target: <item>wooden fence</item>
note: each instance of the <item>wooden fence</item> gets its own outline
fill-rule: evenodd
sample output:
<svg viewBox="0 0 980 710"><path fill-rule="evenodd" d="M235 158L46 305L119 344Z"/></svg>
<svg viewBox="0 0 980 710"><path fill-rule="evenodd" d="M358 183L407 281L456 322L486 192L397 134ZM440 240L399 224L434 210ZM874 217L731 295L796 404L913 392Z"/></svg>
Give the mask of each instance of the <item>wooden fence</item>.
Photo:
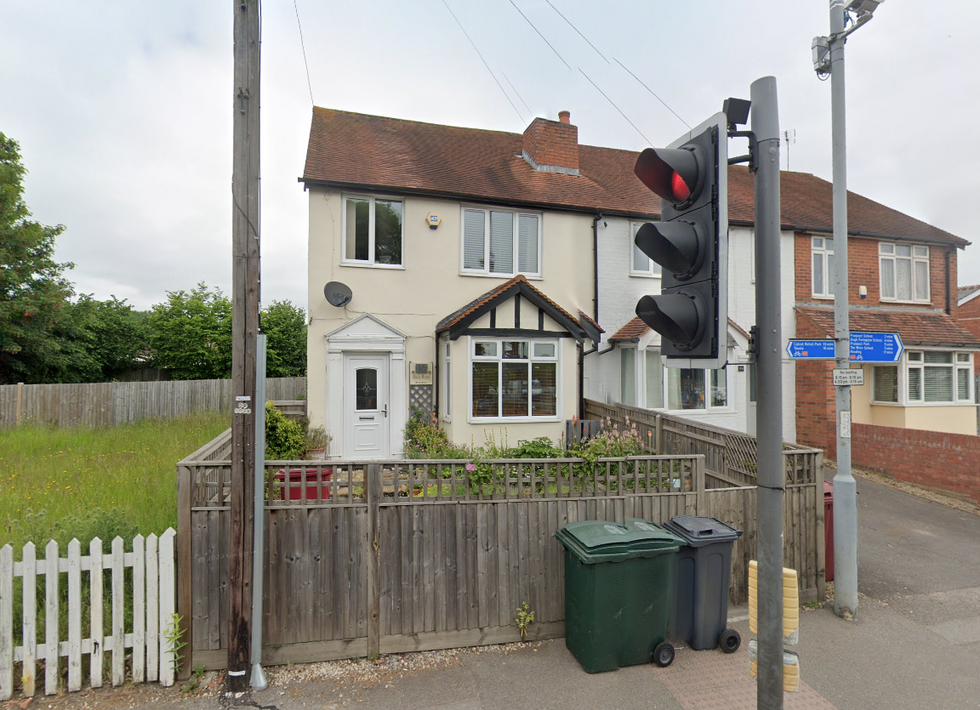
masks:
<svg viewBox="0 0 980 710"><path fill-rule="evenodd" d="M588 519L622 521L632 516L660 523L677 514L708 515L745 531L733 547L732 602L747 600L747 563L756 550L755 488L707 488L703 455L647 456L600 460L594 469L579 459L513 459L474 463L467 461L309 462L267 462L263 620L263 663L278 664L515 641L521 637L514 621L516 607L525 600L536 614L529 638L558 637L564 634L564 551L554 534L569 522ZM230 462L213 458L228 450L226 441L215 441L178 464L178 612L183 616L190 646L183 672L197 664L220 669L227 659ZM823 595L822 488L802 474L787 483L785 514L785 562L799 571L803 600Z"/></svg>
<svg viewBox="0 0 980 710"><path fill-rule="evenodd" d="M79 540L69 542L66 558L60 558L57 542L51 540L45 548L45 557L38 560L33 542L24 546L20 561L15 562L11 545L0 547L0 702L13 697L15 677L20 678L22 696L29 698L36 694L37 662L44 662L44 691L48 696L58 692L63 658L67 659L67 691L80 691L85 679L92 688L103 686L105 653L111 654L111 684L116 687L125 681L127 648L131 651L130 677L133 682L156 681L168 686L174 683L174 650L168 636L173 627L175 608L175 531L169 528L162 536L135 537L130 553L124 550L124 541L118 537L112 541L110 554L103 554L102 541L96 538L89 545L89 555L82 556ZM110 616L104 620L104 593L109 591ZM43 615L43 642L38 643L39 612ZM88 656L87 673L83 667L83 656ZM19 666L20 674L15 676L15 665ZM22 585L13 583L20 576ZM66 597L67 614L62 603ZM65 589L62 574L67 576ZM38 604L39 588L42 604Z"/></svg>
<svg viewBox="0 0 980 710"><path fill-rule="evenodd" d="M622 427L635 424L646 446L651 452L666 454L704 454L709 487L756 485L757 461L757 443L755 437L744 433L650 410L621 404L606 404L586 399L584 413L586 418L603 421L608 420ZM822 474L823 451L784 442L783 453L787 477L791 480L819 480Z"/></svg>
<svg viewBox="0 0 980 710"><path fill-rule="evenodd" d="M231 411L233 401L232 384L230 380L203 380L77 384L0 385L0 428L14 426L27 421L66 427L77 426L112 426L148 418L171 418L199 411ZM306 397L306 377L293 378L271 378L267 380L267 398L275 400L296 400Z"/></svg>

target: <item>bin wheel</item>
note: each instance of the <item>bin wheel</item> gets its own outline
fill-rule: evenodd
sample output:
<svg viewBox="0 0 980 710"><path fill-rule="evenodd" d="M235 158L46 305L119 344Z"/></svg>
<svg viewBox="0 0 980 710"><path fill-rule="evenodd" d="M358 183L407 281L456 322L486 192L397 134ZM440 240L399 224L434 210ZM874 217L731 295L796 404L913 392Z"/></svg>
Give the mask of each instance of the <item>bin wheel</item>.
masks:
<svg viewBox="0 0 980 710"><path fill-rule="evenodd" d="M737 630L725 628L719 638L719 644L724 653L728 654L736 652L740 646L741 640L740 635Z"/></svg>
<svg viewBox="0 0 980 710"><path fill-rule="evenodd" d="M656 665L660 667L666 667L670 666L674 659L675 655L675 649L670 643L665 641L657 645L653 652L653 660Z"/></svg>

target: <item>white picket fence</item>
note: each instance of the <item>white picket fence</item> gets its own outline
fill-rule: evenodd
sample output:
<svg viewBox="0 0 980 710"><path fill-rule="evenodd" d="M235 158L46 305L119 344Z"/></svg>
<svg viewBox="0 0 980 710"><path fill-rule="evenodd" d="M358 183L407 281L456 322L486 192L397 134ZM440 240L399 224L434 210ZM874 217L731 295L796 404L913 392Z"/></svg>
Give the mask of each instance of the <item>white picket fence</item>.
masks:
<svg viewBox="0 0 980 710"><path fill-rule="evenodd" d="M83 679L83 656L88 656L90 687L100 687L103 682L105 652L111 653L111 682L114 687L125 682L127 649L132 649L131 675L132 682L157 681L166 686L174 683L174 650L170 639L175 610L175 530L169 529L159 537L136 535L130 552L125 552L123 539L117 536L112 542L110 554L103 554L100 539L91 540L88 556L82 556L79 540L70 541L66 558L60 558L57 541L50 541L45 548L45 557L38 560L34 543L25 544L20 562L14 562L12 545L0 547L0 702L13 697L15 664L20 666L23 697L35 696L37 661L44 661L45 695L58 693L63 658L67 658L67 691L80 691ZM14 579L22 579L22 644L14 647ZM111 634L103 635L103 583L106 572L111 576ZM45 624L43 643L38 643L37 612L37 580L44 575ZM60 635L61 601L60 588L63 574L67 574L67 640ZM126 568L132 568L131 629L126 629ZM82 577L89 574L90 614L82 619ZM89 631L88 637L83 637L83 628Z"/></svg>

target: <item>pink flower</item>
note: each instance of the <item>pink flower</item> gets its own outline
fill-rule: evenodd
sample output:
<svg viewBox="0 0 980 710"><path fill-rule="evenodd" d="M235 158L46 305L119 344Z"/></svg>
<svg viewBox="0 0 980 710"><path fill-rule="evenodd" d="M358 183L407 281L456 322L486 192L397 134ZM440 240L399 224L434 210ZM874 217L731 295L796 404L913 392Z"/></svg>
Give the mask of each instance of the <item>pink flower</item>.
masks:
<svg viewBox="0 0 980 710"><path fill-rule="evenodd" d="M475 471L476 469L476 465L472 463L468 464L466 464L465 469L468 471Z"/></svg>

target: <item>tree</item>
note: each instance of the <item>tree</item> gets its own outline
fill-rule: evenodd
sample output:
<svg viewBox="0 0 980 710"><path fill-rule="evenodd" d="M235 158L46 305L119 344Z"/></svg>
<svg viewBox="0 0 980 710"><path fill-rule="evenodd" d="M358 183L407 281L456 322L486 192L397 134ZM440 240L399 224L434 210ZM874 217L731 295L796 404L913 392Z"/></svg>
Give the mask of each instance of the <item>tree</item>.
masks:
<svg viewBox="0 0 980 710"><path fill-rule="evenodd" d="M64 303L72 294L72 285L62 275L74 264L57 262L53 259L56 238L62 233L64 226L45 226L31 219L32 215L23 199L23 180L26 170L22 165L19 144L0 132L0 384L46 382L52 373L63 372L68 365L68 354L56 331L65 321Z"/></svg>
<svg viewBox="0 0 980 710"><path fill-rule="evenodd" d="M78 354L78 364L62 381L91 382L110 381L140 365L148 354L148 339L147 314L134 310L132 306L114 296L105 301L96 300L92 295L83 294L66 308L72 328L66 339L72 341Z"/></svg>
<svg viewBox="0 0 980 710"><path fill-rule="evenodd" d="M153 306L148 318L149 333L148 340L153 353L153 364L157 367L169 370L174 379L217 379L230 377L232 361L232 303L217 287L212 291L202 282L189 293L182 290L167 293L167 301Z"/></svg>
<svg viewBox="0 0 980 710"><path fill-rule="evenodd" d="M267 335L267 377L297 377L306 375L306 349L307 323L304 310L288 301L274 301L271 305L263 309L260 318L261 332Z"/></svg>

